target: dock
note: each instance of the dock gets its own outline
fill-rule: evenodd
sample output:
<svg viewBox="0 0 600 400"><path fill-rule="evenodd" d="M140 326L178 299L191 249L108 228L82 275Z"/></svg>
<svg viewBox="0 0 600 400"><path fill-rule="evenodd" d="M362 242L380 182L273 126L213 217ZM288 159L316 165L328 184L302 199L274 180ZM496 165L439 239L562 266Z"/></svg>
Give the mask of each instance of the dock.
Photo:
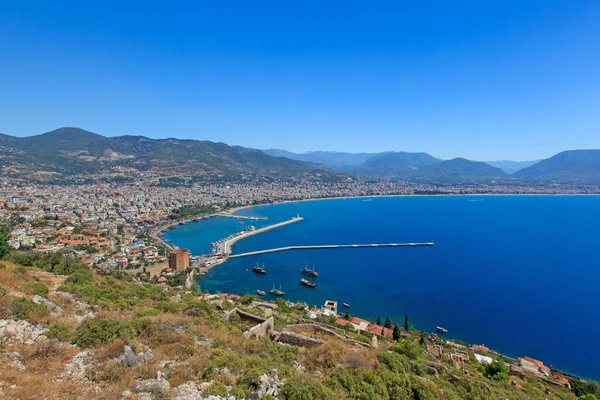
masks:
<svg viewBox="0 0 600 400"><path fill-rule="evenodd" d="M235 258L251 256L282 251L299 250L328 249L360 248L398 247L410 247L435 246L434 242L423 242L419 243L395 243L373 244L358 244L336 245L319 245L297 246L290 246L256 251L232 255L231 253L228 258Z"/></svg>
<svg viewBox="0 0 600 400"><path fill-rule="evenodd" d="M255 235L297 222L304 220L301 216L297 216L292 219L271 225L259 229L255 229L252 227L244 231L230 237L221 240L213 244L213 253L227 255L225 256L230 256L232 251L232 246L238 241L254 235Z"/></svg>
<svg viewBox="0 0 600 400"><path fill-rule="evenodd" d="M218 213L217 216L232 218L238 219L251 220L266 220L269 218L263 217L243 216L239 215L230 214L224 213Z"/></svg>

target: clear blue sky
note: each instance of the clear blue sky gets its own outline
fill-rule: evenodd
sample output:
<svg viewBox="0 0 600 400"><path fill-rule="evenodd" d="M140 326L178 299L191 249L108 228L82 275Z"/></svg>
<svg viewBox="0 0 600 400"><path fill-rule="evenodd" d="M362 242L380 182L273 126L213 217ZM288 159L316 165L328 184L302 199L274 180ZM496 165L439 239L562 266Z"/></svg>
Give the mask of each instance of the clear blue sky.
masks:
<svg viewBox="0 0 600 400"><path fill-rule="evenodd" d="M108 136L134 134L157 138L172 137L206 139L259 148L281 148L293 151L320 150L367 152L387 150L426 151L442 159L460 156L482 160L507 159L523 160L547 157L564 149L600 148L600 2L584 0L358 2L348 1L166 1L161 3L112 1L0 1L0 132L20 136L38 134L64 126L76 126Z"/></svg>

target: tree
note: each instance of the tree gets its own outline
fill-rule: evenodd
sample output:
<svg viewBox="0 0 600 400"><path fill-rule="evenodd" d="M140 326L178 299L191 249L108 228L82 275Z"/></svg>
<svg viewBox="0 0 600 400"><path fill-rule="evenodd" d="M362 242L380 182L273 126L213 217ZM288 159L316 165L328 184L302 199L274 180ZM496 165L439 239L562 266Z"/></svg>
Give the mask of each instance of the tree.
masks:
<svg viewBox="0 0 600 400"><path fill-rule="evenodd" d="M395 323L393 330L393 340L398 341L401 335L400 334L400 327L396 324Z"/></svg>
<svg viewBox="0 0 600 400"><path fill-rule="evenodd" d="M377 322L375 323L379 326L382 326L382 324L380 316L377 317Z"/></svg>
<svg viewBox="0 0 600 400"><path fill-rule="evenodd" d="M492 363L485 366L484 375L489 378L498 382L502 382L504 383L508 382L509 378L509 370L503 361L495 360Z"/></svg>
<svg viewBox="0 0 600 400"><path fill-rule="evenodd" d="M387 317L385 322L384 326L389 329L392 329L393 326L392 321L389 317Z"/></svg>
<svg viewBox="0 0 600 400"><path fill-rule="evenodd" d="M422 333L420 337L420 344L421 346L425 346L426 342L425 341L425 335Z"/></svg>
<svg viewBox="0 0 600 400"><path fill-rule="evenodd" d="M382 337L385 337L385 327L382 327L381 334Z"/></svg>
<svg viewBox="0 0 600 400"><path fill-rule="evenodd" d="M404 327L405 331L409 332L409 322L408 315L405 316Z"/></svg>
<svg viewBox="0 0 600 400"><path fill-rule="evenodd" d="M1 259L7 256L10 250L9 249L8 241L10 237L10 234L7 227L5 225L1 225L3 226L0 226L0 259Z"/></svg>

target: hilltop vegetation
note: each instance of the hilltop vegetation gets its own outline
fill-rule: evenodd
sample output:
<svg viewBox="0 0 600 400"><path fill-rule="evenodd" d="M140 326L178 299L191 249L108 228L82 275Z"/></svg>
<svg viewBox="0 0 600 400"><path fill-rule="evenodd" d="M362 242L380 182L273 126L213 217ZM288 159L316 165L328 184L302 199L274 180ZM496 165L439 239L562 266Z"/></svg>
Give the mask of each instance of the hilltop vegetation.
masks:
<svg viewBox="0 0 600 400"><path fill-rule="evenodd" d="M256 304L254 296L224 298L150 284L133 283L130 277L102 275L73 260L59 255L28 257L18 253L0 265L0 361L5 367L0 370L0 388L4 398L13 399L145 398L201 399L210 394L222 397L298 400L345 399L520 399L539 398L567 400L577 398L568 388L550 385L535 377L519 378L510 376L500 356L492 366L484 368L473 359L459 363L449 358L435 358L426 346L451 353L457 349L442 339L412 331L404 334L396 341L381 341L378 349L358 343L371 339L343 331L327 318L319 321L338 335L303 332L314 339L323 340L321 345L312 348L280 344L267 336L260 339L247 339L241 334L252 325L238 317L223 319L224 313L234 307L258 316L272 315L276 331L304 322L305 309L277 300L274 311ZM576 381L575 386L580 396L598 392L598 384ZM12 331L3 330L8 322ZM351 336L359 341L343 339Z"/></svg>

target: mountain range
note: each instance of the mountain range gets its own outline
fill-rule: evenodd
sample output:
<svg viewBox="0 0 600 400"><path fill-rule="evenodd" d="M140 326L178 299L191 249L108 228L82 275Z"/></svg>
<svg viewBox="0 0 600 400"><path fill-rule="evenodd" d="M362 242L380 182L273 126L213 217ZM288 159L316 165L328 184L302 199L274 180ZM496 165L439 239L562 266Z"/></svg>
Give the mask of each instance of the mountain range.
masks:
<svg viewBox="0 0 600 400"><path fill-rule="evenodd" d="M368 153L351 153L318 151L298 154L282 150L259 150L202 140L160 139L151 139L141 136L127 136L107 137L77 128L62 128L40 135L25 137L16 137L0 134L0 166L4 175L24 175L33 178L42 174L58 176L88 175L117 169L142 172L150 170L165 175L214 176L245 179L247 175L291 179L345 179L349 175L373 179L394 179L428 183L513 183L526 182L600 184L600 150L575 150L565 151L545 160L520 162L508 161L482 162L458 158L450 160L442 160L425 153L394 152Z"/></svg>
<svg viewBox="0 0 600 400"><path fill-rule="evenodd" d="M153 169L168 173L188 173L192 175L214 174L219 175L254 174L278 177L314 174L316 170L325 175L333 175L325 168L286 158L272 157L258 150L207 141L173 139L151 139L141 136L129 136L107 137L77 128L61 128L41 135L25 137L16 137L0 134L0 165L5 170L17 167L21 170L42 171L63 175L90 174L116 167L130 167L140 171Z"/></svg>

